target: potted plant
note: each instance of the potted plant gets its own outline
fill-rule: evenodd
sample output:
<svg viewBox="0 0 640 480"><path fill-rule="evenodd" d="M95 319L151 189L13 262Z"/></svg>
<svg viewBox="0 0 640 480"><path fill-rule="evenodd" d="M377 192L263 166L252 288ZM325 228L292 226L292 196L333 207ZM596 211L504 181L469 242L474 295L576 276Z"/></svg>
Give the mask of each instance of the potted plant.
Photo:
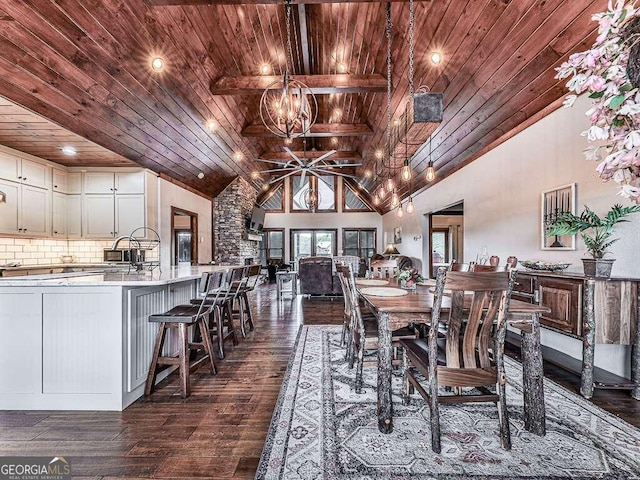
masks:
<svg viewBox="0 0 640 480"><path fill-rule="evenodd" d="M409 267L396 272L395 276L400 282L402 288L410 289L411 290L416 288L416 283L422 282L423 278L416 268Z"/></svg>
<svg viewBox="0 0 640 480"><path fill-rule="evenodd" d="M629 221L623 218L630 214L640 211L640 205L624 206L616 203L602 219L586 205L583 212L578 216L571 213L564 213L560 215L547 232L547 236L564 235L572 235L580 232L587 250L592 258L583 259L585 275L597 278L609 278L614 259L604 259L607 249L619 239L612 238L613 228L617 223Z"/></svg>

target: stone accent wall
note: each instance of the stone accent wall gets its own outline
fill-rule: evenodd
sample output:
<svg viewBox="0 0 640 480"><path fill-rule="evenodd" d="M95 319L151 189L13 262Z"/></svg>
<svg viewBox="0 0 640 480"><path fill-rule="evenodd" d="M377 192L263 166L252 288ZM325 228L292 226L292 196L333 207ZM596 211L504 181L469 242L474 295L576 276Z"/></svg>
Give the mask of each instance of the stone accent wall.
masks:
<svg viewBox="0 0 640 480"><path fill-rule="evenodd" d="M251 215L258 192L246 181L240 177L236 177L213 201L214 217L214 227L215 249L214 256L216 264L243 264L246 258L252 258L257 262L258 254L258 242L247 240L246 221Z"/></svg>

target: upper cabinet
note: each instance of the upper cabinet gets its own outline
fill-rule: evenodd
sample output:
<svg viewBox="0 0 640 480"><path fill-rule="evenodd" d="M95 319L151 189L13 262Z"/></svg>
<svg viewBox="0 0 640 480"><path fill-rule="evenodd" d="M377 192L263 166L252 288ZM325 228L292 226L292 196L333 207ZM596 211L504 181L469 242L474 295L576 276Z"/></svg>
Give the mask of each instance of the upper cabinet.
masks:
<svg viewBox="0 0 640 480"><path fill-rule="evenodd" d="M153 220L154 214L151 203L145 194L145 170L116 172L90 171L84 173L84 193L82 227L82 236L86 238L111 238L123 235L128 235L134 230L141 227L152 227L156 224Z"/></svg>
<svg viewBox="0 0 640 480"><path fill-rule="evenodd" d="M52 168L52 192L68 193L68 175L66 171L56 168Z"/></svg>
<svg viewBox="0 0 640 480"><path fill-rule="evenodd" d="M30 161L4 152L0 152L0 178L31 186L42 188L47 188L47 174L48 166Z"/></svg>
<svg viewBox="0 0 640 480"><path fill-rule="evenodd" d="M84 193L87 194L145 194L145 183L143 170L136 172L85 172L84 177Z"/></svg>

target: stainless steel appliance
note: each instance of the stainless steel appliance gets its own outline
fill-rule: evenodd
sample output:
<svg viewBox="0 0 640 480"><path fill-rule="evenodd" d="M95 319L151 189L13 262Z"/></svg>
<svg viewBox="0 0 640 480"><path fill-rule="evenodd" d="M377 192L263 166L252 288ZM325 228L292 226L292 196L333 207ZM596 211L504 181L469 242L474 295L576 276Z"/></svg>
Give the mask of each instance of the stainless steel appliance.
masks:
<svg viewBox="0 0 640 480"><path fill-rule="evenodd" d="M103 254L103 261L107 263L115 263L134 264L144 262L145 258L145 251L138 248L132 248L130 249L104 249Z"/></svg>

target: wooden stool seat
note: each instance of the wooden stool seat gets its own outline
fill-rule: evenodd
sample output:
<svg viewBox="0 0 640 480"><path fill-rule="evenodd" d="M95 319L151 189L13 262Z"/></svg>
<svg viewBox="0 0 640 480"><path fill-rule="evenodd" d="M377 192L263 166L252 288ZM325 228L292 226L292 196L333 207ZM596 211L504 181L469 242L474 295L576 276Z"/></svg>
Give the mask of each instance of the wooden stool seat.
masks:
<svg viewBox="0 0 640 480"><path fill-rule="evenodd" d="M190 373L207 361L213 375L218 371L214 360L210 334L207 322L213 306L206 306L203 301L198 305L179 305L166 312L149 316L149 322L160 323L157 334L150 367L147 377L145 389L145 395L150 395L154 389L157 375L159 371L159 366L178 366L179 370L182 390L181 395L183 399L190 395ZM170 356L161 356L165 343L167 330L171 328L177 329L178 335L178 353ZM189 326L196 326L200 333L201 342L189 342ZM192 350L203 350L203 357L190 362L190 355ZM207 277L206 284L210 285L211 281L207 273Z"/></svg>

